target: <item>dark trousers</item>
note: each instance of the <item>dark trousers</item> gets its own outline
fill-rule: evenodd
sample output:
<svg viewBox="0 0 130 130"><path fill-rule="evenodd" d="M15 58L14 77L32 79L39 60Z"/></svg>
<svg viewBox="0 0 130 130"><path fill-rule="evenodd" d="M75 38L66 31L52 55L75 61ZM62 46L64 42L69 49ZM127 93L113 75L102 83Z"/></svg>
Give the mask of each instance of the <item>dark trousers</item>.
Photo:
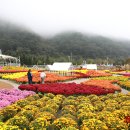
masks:
<svg viewBox="0 0 130 130"><path fill-rule="evenodd" d="M30 84L32 84L32 79L29 79L28 82Z"/></svg>

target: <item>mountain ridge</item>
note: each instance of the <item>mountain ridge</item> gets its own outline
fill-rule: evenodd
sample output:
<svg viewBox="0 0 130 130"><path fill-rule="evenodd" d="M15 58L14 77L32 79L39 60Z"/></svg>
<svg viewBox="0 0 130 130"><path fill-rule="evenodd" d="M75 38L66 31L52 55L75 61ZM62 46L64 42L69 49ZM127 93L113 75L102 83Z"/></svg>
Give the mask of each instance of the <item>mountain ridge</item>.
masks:
<svg viewBox="0 0 130 130"><path fill-rule="evenodd" d="M56 36L46 38L39 35L26 29L20 27L13 24L1 22L0 25L0 48L4 54L12 55L17 57L20 56L22 64L28 64L26 65L37 64L48 64L52 63L56 61L71 61L75 64L81 64L83 60L87 60L87 62L93 63L97 62L100 63L104 63L106 60L106 58L109 58L109 62L113 63L118 61L122 61L130 57L130 41L126 40L122 41L109 38L102 36L97 35L99 36L89 34L85 34L78 32L65 32L55 35Z"/></svg>

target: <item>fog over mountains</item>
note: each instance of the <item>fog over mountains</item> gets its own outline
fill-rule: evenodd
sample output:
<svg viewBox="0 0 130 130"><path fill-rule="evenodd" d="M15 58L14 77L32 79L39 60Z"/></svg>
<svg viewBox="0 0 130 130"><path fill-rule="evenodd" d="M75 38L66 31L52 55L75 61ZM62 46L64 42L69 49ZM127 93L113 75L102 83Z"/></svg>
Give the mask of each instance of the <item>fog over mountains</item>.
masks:
<svg viewBox="0 0 130 130"><path fill-rule="evenodd" d="M120 40L99 36L89 34L85 34L78 32L70 31L61 33L56 35L52 37L43 37L31 31L26 28L22 28L17 25L7 22L0 20L0 47L4 55L5 54L11 55L16 57L20 56L22 64L28 64L26 65L35 64L49 64L54 62L55 61L71 61L75 64L80 64L84 60L85 60L90 63L105 63L106 59L109 59L109 63L113 63L127 59L130 55L130 41L124 40Z"/></svg>

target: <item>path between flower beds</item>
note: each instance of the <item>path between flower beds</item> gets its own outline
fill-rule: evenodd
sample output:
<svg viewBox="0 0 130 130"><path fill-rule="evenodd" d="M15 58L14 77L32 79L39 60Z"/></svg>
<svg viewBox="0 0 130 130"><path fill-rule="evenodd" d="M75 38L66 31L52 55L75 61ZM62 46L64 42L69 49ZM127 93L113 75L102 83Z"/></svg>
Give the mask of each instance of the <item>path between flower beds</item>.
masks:
<svg viewBox="0 0 130 130"><path fill-rule="evenodd" d="M10 89L14 88L18 89L18 87L20 84L15 83L12 81L1 79L0 80L0 89L7 88L5 89ZM86 78L79 78L81 79L77 79L69 81L65 81L65 83L70 83L74 82L78 84L87 80L90 80ZM130 91L128 91L122 88L122 91L121 92L125 94L126 94Z"/></svg>
<svg viewBox="0 0 130 130"><path fill-rule="evenodd" d="M0 89L10 89L14 88L18 89L19 84L13 82L8 80L0 79Z"/></svg>
<svg viewBox="0 0 130 130"><path fill-rule="evenodd" d="M0 89L10 89L15 88L13 86L8 83L6 83L2 81L0 81Z"/></svg>

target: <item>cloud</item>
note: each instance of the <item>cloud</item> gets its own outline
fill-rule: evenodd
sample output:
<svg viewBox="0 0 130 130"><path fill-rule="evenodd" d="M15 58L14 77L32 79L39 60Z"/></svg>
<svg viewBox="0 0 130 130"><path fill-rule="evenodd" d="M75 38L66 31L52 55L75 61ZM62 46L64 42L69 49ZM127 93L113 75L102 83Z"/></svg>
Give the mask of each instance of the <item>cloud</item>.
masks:
<svg viewBox="0 0 130 130"><path fill-rule="evenodd" d="M71 30L79 31L84 32L96 33L98 34L122 38L129 38L130 40L130 19L129 14L130 10L129 6L130 4L129 0L96 0L0 0L0 17L7 19L11 21L25 25L33 30L38 33L41 34L41 33L46 34L53 34L64 31Z"/></svg>

